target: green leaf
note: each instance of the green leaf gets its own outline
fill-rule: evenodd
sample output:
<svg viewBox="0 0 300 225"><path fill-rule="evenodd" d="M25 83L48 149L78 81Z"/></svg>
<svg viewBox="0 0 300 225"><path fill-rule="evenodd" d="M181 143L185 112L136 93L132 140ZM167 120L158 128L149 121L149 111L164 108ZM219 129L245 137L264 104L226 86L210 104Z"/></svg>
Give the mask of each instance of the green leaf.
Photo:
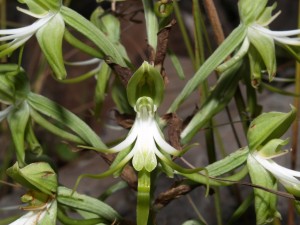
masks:
<svg viewBox="0 0 300 225"><path fill-rule="evenodd" d="M155 52L156 51L157 43L157 35L159 27L158 25L158 21L154 11L153 1L151 0L142 0L143 4L144 11L146 23L147 35L147 39L148 43L152 48Z"/></svg>
<svg viewBox="0 0 300 225"><path fill-rule="evenodd" d="M189 123L181 133L181 142L184 144L188 143L197 132L210 121L212 117L225 108L233 96L235 92L236 88L241 76L241 74L238 69L239 69L242 62L240 61L228 68L220 77L217 83L215 88L205 101L200 109L193 117Z"/></svg>
<svg viewBox="0 0 300 225"><path fill-rule="evenodd" d="M75 192L75 193L70 189L63 187L58 187L57 199L58 203L69 207L73 209L77 209L88 212L92 213L98 216L98 217L106 219L108 222L112 222L121 220L121 216L111 207L105 203L95 198Z"/></svg>
<svg viewBox="0 0 300 225"><path fill-rule="evenodd" d="M215 68L225 60L228 55L232 53L235 49L244 39L246 35L247 30L245 26L241 25L236 28L214 52L203 64L195 74L188 82L180 93L173 102L169 108L168 112L175 112L178 108L189 96L211 73Z"/></svg>
<svg viewBox="0 0 300 225"><path fill-rule="evenodd" d="M95 103L95 107L94 112L96 117L98 117L100 115L103 103L105 99L106 91L106 90L111 72L111 70L109 66L105 63L103 62L99 71L96 75L97 79L97 82L95 90L95 97L94 95Z"/></svg>
<svg viewBox="0 0 300 225"><path fill-rule="evenodd" d="M121 66L126 67L126 64L122 56L115 46L95 25L73 10L66 7L62 6L60 12L64 19L64 21L76 30L84 35L94 43L106 56L111 58L113 62L120 65Z"/></svg>
<svg viewBox="0 0 300 225"><path fill-rule="evenodd" d="M15 146L18 163L19 163L21 167L25 166L26 165L25 160L25 141L24 143L26 127L29 119L29 107L27 103L28 102L23 101L23 102L13 108L11 112L9 114L7 119L12 136L13 141Z"/></svg>
<svg viewBox="0 0 300 225"><path fill-rule="evenodd" d="M36 34L37 39L42 50L47 60L55 75L59 79L64 79L67 74L64 64L62 53L62 42L64 34L65 26L64 21L61 15L58 12L49 22L38 30Z"/></svg>
<svg viewBox="0 0 300 225"><path fill-rule="evenodd" d="M41 191L41 192L46 194L53 195L57 190L58 183L56 174L49 164L45 162L36 162L38 163L33 163L26 166L22 168L20 168L18 163L16 163L11 167L7 169L7 174L11 177L17 182L26 187L30 189Z"/></svg>
<svg viewBox="0 0 300 225"><path fill-rule="evenodd" d="M247 159L249 151L248 147L246 147L238 150L225 157L225 158L215 162L207 166L206 167L207 171L210 176L214 176L214 177L222 175L231 171L242 165Z"/></svg>
<svg viewBox="0 0 300 225"><path fill-rule="evenodd" d="M137 100L141 97L150 97L153 101L156 106L157 106L162 102L164 91L164 82L162 77L160 73L152 66L148 63L144 62L139 68L132 76L129 81L127 87L127 96L129 104L133 107L136 105Z"/></svg>
<svg viewBox="0 0 300 225"><path fill-rule="evenodd" d="M296 117L296 111L295 107L291 106L291 111L287 113L275 112L264 113L259 116L251 122L247 135L248 143L250 151L256 150L260 146L265 144L271 140L276 138L280 138L288 129L293 122Z"/></svg>
<svg viewBox="0 0 300 225"><path fill-rule="evenodd" d="M260 85L261 81L262 73L263 69L265 69L265 65L258 51L252 46L249 48L248 55L250 67L250 71L251 85L255 88L256 88Z"/></svg>
<svg viewBox="0 0 300 225"><path fill-rule="evenodd" d="M151 180L150 173L144 170L138 172L138 183L137 202L137 224L140 225L147 225L148 223L149 214L150 206L150 196Z"/></svg>
<svg viewBox="0 0 300 225"><path fill-rule="evenodd" d="M276 208L277 196L273 193L267 191L256 188L254 190L255 198L256 225L264 225L273 221L274 218L276 217L280 218L280 214L277 212ZM267 189L273 190L277 190L277 183L275 178L259 164L250 153L247 160L247 164L252 183L256 185L259 185Z"/></svg>
<svg viewBox="0 0 300 225"><path fill-rule="evenodd" d="M54 119L62 125L67 127L77 134L81 138L88 144L98 149L107 149L107 148L98 135L85 123L81 119L71 112L64 108L58 104L52 101L47 98L37 94L31 93L28 96L28 103L37 111L49 117Z"/></svg>

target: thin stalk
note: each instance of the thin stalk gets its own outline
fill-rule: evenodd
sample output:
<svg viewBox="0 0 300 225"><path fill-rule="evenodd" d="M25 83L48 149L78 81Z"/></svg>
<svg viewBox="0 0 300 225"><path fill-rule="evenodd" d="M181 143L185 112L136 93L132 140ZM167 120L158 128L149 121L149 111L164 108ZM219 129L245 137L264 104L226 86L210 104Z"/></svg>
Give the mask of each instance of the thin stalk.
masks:
<svg viewBox="0 0 300 225"><path fill-rule="evenodd" d="M190 196L191 195L186 195L188 200L188 201L196 213L199 219L202 223L202 224L207 225L208 225L208 224L203 217L199 211L197 207L194 202Z"/></svg>
<svg viewBox="0 0 300 225"><path fill-rule="evenodd" d="M291 153L291 168L294 169L296 168L297 158L298 145L299 129L299 120L300 116L299 109L297 112L295 121L292 126L292 147L293 151ZM288 217L288 225L296 225L295 221L294 206L293 201L289 200ZM300 93L300 65L297 61L296 63L295 80L295 93L298 94ZM294 105L298 110L300 106L300 98L298 97L294 97ZM300 14L299 16L300 10L300 0L298 2L298 29L300 26Z"/></svg>
<svg viewBox="0 0 300 225"><path fill-rule="evenodd" d="M0 0L0 29L5 29L7 25L7 21L6 6L6 0ZM1 62L5 63L7 61L7 57L3 57L0 61Z"/></svg>
<svg viewBox="0 0 300 225"><path fill-rule="evenodd" d="M194 55L192 46L191 41L188 34L180 12L178 4L176 0L173 0L173 4L174 10L179 27L182 34L183 40L185 44L189 57L191 59L193 66L195 63L195 57Z"/></svg>

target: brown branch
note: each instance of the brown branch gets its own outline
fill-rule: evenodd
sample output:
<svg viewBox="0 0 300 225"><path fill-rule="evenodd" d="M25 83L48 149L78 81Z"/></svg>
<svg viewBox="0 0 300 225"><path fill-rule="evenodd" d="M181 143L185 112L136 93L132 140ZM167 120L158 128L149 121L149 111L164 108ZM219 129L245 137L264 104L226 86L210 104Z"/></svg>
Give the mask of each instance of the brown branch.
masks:
<svg viewBox="0 0 300 225"><path fill-rule="evenodd" d="M219 45L223 42L225 38L224 34L219 17L214 3L213 0L204 0L204 5L210 22L213 28L215 38L218 45Z"/></svg>

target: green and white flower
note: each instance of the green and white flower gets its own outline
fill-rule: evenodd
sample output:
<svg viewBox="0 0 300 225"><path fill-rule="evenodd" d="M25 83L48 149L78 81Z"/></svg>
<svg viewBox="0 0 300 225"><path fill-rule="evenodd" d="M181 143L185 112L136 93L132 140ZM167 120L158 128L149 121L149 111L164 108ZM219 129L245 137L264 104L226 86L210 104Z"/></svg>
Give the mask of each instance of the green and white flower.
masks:
<svg viewBox="0 0 300 225"><path fill-rule="evenodd" d="M164 161L165 158L164 153L170 154L171 155L178 156L180 152L166 142L157 123L155 119L155 113L157 108L150 97L143 97L139 98L135 107L136 114L136 118L132 128L129 134L123 142L114 147L109 150L115 152L119 152L126 149L132 145L133 145L131 152L127 156L128 161L132 157L132 163L134 168L138 171L145 169L150 172L156 168L157 164L157 157Z"/></svg>

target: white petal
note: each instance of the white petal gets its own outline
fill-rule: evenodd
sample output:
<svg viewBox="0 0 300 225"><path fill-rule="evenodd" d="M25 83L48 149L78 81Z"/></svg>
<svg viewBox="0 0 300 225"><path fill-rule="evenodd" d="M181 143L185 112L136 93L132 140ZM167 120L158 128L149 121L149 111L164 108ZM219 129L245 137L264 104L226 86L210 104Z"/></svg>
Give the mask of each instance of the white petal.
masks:
<svg viewBox="0 0 300 225"><path fill-rule="evenodd" d="M278 42L289 45L295 45L300 46L300 38L293 38L283 37L285 38L278 37L274 37L272 38Z"/></svg>
<svg viewBox="0 0 300 225"><path fill-rule="evenodd" d="M136 124L134 124L128 135L125 139L125 140L120 143L117 145L109 149L110 152L118 152L122 150L127 148L128 147L136 140L137 136L137 128Z"/></svg>
<svg viewBox="0 0 300 225"><path fill-rule="evenodd" d="M252 28L256 29L264 33L273 37L275 36L277 37L281 37L292 36L300 34L300 29L295 30L281 31L273 31L267 28L265 28L261 26L257 25L253 25Z"/></svg>
<svg viewBox="0 0 300 225"><path fill-rule="evenodd" d="M28 26L20 28L0 30L0 35L9 35L10 39L14 39L14 38L22 36L30 33L34 33L36 31L41 27L47 23L55 14L51 13L48 14L48 15L43 18L38 20L32 24ZM6 39L0 38L0 41L6 40L10 40L8 39Z"/></svg>
<svg viewBox="0 0 300 225"><path fill-rule="evenodd" d="M290 182L288 183L296 184L300 184L300 181L294 177L293 176L293 175L286 171L289 169L283 170L282 167L277 164L271 160L265 159L262 158L257 155L254 155L254 158L266 169L276 177L276 178L285 183Z"/></svg>
<svg viewBox="0 0 300 225"><path fill-rule="evenodd" d="M161 149L162 150L168 153L169 154L174 155L176 156L180 154L180 151L177 150L169 144L163 139L159 130L157 129L159 129L157 125L155 124L156 126L155 130L156 129L153 133L153 135L154 139L157 144Z"/></svg>

